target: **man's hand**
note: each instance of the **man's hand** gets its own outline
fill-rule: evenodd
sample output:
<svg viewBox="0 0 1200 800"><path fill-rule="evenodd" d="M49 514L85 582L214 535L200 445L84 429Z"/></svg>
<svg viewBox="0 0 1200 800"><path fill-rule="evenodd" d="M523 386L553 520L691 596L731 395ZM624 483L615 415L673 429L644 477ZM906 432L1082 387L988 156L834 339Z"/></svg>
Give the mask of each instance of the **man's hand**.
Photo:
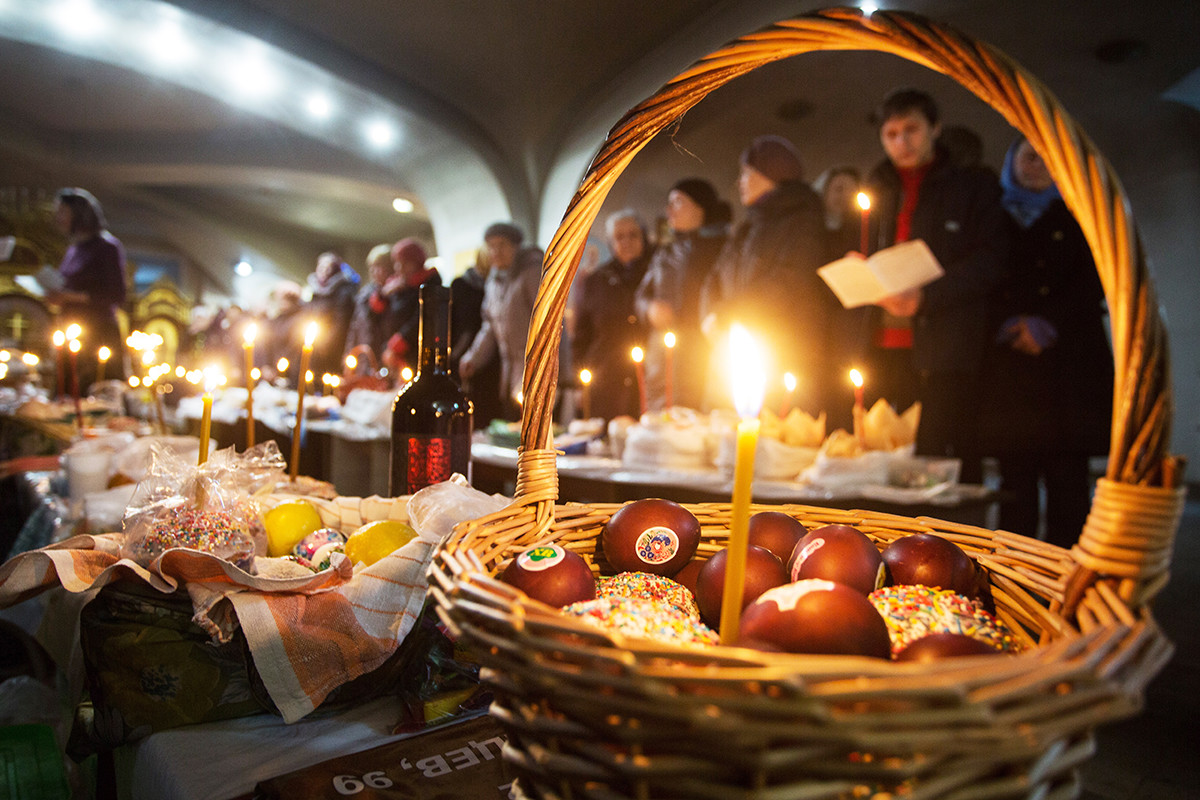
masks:
<svg viewBox="0 0 1200 800"><path fill-rule="evenodd" d="M923 297L922 288L916 288L883 299L877 304L891 315L904 318L911 317L917 313Z"/></svg>

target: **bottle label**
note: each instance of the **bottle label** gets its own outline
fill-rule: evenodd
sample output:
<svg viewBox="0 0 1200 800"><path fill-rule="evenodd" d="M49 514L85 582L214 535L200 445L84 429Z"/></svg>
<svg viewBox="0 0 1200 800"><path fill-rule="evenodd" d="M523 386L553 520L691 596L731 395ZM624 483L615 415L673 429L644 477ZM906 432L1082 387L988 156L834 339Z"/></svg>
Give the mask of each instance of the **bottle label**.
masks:
<svg viewBox="0 0 1200 800"><path fill-rule="evenodd" d="M656 526L647 529L638 536L635 545L635 551L638 558L647 564L656 565L668 562L675 556L679 549L679 542L678 537L673 530L660 526Z"/></svg>
<svg viewBox="0 0 1200 800"><path fill-rule="evenodd" d="M407 475L408 493L413 493L420 489L449 479L453 475L452 451L452 439L445 437L433 437L411 436L407 443Z"/></svg>

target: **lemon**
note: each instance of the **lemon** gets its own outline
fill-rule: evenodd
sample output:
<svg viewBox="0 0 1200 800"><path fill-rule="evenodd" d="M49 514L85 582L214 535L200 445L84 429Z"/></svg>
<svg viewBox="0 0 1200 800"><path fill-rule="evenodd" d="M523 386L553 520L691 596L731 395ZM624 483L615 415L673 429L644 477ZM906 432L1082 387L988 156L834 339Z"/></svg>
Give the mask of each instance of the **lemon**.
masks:
<svg viewBox="0 0 1200 800"><path fill-rule="evenodd" d="M344 549L345 555L354 563L361 563L368 566L380 560L406 544L416 536L416 531L408 524L394 520L380 520L363 525L347 539Z"/></svg>
<svg viewBox="0 0 1200 800"><path fill-rule="evenodd" d="M301 499L283 501L267 511L263 516L264 527L268 541L268 552L271 557L278 557L288 555L298 542L324 526L317 510L311 503Z"/></svg>

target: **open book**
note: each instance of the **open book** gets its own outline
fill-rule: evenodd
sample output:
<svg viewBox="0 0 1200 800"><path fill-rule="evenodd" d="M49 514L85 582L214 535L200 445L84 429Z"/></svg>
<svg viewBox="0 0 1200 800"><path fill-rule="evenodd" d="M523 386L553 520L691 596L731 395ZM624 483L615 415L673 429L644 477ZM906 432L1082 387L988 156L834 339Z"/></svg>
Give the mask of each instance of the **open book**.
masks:
<svg viewBox="0 0 1200 800"><path fill-rule="evenodd" d="M867 258L851 256L840 259L818 269L817 272L847 309L877 303L884 298L929 284L944 274L940 264L923 240L918 239L900 243L877 252Z"/></svg>

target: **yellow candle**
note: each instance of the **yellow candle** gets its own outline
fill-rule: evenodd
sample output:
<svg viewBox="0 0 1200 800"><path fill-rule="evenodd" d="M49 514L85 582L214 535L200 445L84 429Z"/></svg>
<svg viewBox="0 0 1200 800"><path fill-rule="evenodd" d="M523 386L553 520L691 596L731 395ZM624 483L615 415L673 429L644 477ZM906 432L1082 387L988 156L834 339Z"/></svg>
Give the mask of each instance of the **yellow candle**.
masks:
<svg viewBox="0 0 1200 800"><path fill-rule="evenodd" d="M664 334L664 345L665 349L664 362L664 396L665 408L670 409L673 405L673 351L676 344L676 336L674 332L669 331Z"/></svg>
<svg viewBox="0 0 1200 800"><path fill-rule="evenodd" d="M255 445L255 431L253 402L254 380L253 374L254 370L254 342L257 331L257 324L251 323L244 329L243 336L244 341L243 346L244 351L247 398L245 408L247 417L246 444L247 449Z"/></svg>
<svg viewBox="0 0 1200 800"><path fill-rule="evenodd" d="M213 398L210 388L206 381L206 387L202 399L202 413L200 429L200 444L198 465L203 465L207 460L210 442L211 426L211 417Z"/></svg>
<svg viewBox="0 0 1200 800"><path fill-rule="evenodd" d="M752 493L755 455L760 426L759 416L765 391L765 369L763 354L754 340L742 326L736 324L731 327L730 339L732 383L734 404L740 418L738 426L731 512L730 534L725 571L720 620L720 635L722 645L733 645L738 637L744 590L749 516Z"/></svg>
<svg viewBox="0 0 1200 800"><path fill-rule="evenodd" d="M849 374L850 381L855 387L853 411L853 421L854 433L860 444L865 447L864 404L863 392L864 380L862 373L857 369L850 369Z"/></svg>
<svg viewBox="0 0 1200 800"><path fill-rule="evenodd" d="M647 399L643 361L644 361L644 350L640 347L636 346L631 349L631 357L635 365L635 369L639 396L639 402L640 414L645 414L647 410Z"/></svg>
<svg viewBox="0 0 1200 800"><path fill-rule="evenodd" d="M583 419L591 419L590 385L593 377L591 371L585 368L580 371L579 377L582 387L582 409Z"/></svg>
<svg viewBox="0 0 1200 800"><path fill-rule="evenodd" d="M310 373L308 367L318 330L317 322L310 322L306 329L299 370L297 411L293 435L291 453L290 475L293 482L297 479L300 451L304 402L308 377Z"/></svg>

